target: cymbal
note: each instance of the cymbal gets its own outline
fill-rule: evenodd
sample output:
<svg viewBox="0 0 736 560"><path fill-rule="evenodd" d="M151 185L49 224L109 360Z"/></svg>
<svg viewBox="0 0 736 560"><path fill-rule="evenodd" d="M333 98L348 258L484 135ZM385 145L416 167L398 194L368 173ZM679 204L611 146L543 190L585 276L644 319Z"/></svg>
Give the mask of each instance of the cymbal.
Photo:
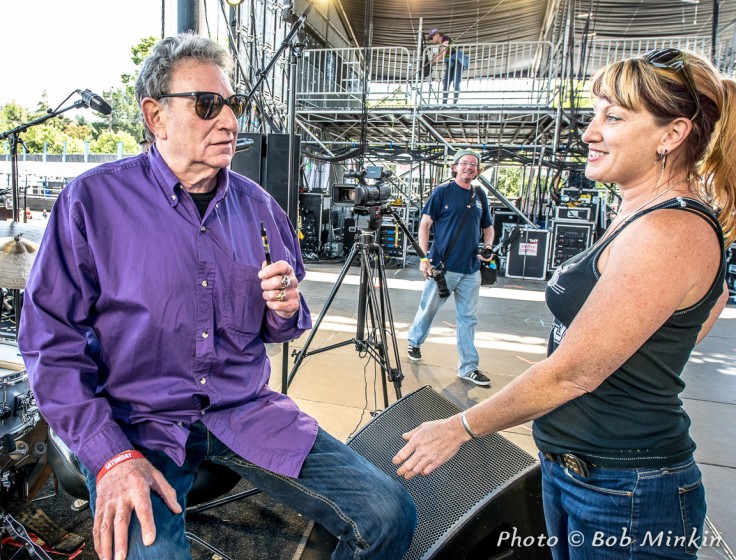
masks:
<svg viewBox="0 0 736 560"><path fill-rule="evenodd" d="M4 237L0 238L0 287L12 289L21 289L25 287L32 266L34 262L39 248L39 244L35 242L24 238L26 233L19 233L12 237Z"/></svg>

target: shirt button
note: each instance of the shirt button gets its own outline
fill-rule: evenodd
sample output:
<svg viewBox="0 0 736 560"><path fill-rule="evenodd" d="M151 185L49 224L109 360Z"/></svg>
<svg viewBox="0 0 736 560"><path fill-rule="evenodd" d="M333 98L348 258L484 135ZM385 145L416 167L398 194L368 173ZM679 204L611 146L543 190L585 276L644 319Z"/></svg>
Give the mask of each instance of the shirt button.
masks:
<svg viewBox="0 0 736 560"><path fill-rule="evenodd" d="M201 283L201 284L203 287L207 287L208 285L208 284L207 280L203 280Z"/></svg>
<svg viewBox="0 0 736 560"><path fill-rule="evenodd" d="M172 195L171 198L172 201L176 201L177 200L177 196L176 195Z"/></svg>
<svg viewBox="0 0 736 560"><path fill-rule="evenodd" d="M205 232L206 231L206 227L204 226L202 226L200 230L201 232Z"/></svg>
<svg viewBox="0 0 736 560"><path fill-rule="evenodd" d="M206 339L209 336L207 331L203 331L201 336Z"/></svg>
<svg viewBox="0 0 736 560"><path fill-rule="evenodd" d="M201 416L204 416L205 414L205 410L202 410L200 413Z"/></svg>
<svg viewBox="0 0 736 560"><path fill-rule="evenodd" d="M206 377L205 379L204 377L200 379L200 383L201 385L205 385L207 381L206 382Z"/></svg>
<svg viewBox="0 0 736 560"><path fill-rule="evenodd" d="M184 422L180 421L178 423L177 421L177 425L180 427L183 427L183 423Z"/></svg>

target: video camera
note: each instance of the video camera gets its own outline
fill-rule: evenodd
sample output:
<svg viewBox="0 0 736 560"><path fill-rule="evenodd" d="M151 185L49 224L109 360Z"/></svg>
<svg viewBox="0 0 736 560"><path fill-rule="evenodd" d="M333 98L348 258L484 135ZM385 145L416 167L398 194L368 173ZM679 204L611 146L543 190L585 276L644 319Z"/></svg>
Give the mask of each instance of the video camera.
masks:
<svg viewBox="0 0 736 560"><path fill-rule="evenodd" d="M381 207L387 204L391 197L391 188L383 184L384 180L392 175L391 170L385 170L380 166L367 166L365 170L345 172L344 178L354 178L358 184L337 183L333 185L332 201L335 206L351 206L357 217L358 228L376 231L381 225ZM368 179L373 181L370 185L367 181Z"/></svg>
<svg viewBox="0 0 736 560"><path fill-rule="evenodd" d="M358 210L373 206L380 206L387 202L391 196L390 187L383 185L383 180L391 176L393 172L384 169L380 166L367 166L365 170L345 172L344 177L356 179L357 184L353 185L344 183L333 185L333 202L337 204L354 206ZM374 181L371 185L365 179L370 179Z"/></svg>

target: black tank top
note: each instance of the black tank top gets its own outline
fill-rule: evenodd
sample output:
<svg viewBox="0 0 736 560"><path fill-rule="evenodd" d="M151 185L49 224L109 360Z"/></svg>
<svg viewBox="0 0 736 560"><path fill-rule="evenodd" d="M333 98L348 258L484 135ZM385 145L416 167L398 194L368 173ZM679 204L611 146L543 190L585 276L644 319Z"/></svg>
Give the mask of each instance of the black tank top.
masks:
<svg viewBox="0 0 736 560"><path fill-rule="evenodd" d="M607 239L563 263L548 282L545 295L547 305L555 317L548 347L549 355L554 351L599 278L596 263L602 251L633 221L650 212L662 209L674 209L693 212L709 222L718 235L723 256L716 277L704 297L688 308L677 310L625 363L594 390L568 402L533 422L533 435L539 450L550 453L574 453L590 463L606 467L623 468L663 467L686 459L696 447L689 434L690 419L684 410L679 395L685 386L680 376L694 346L699 332L722 292L725 274L725 251L721 228L709 209L695 200L677 197L644 210L634 215Z"/></svg>

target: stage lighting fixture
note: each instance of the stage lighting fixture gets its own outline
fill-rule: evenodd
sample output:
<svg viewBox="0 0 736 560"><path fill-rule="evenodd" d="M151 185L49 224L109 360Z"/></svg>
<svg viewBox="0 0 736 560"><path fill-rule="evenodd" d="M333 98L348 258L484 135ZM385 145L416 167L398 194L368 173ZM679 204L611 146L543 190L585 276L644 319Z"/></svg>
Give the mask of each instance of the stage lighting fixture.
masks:
<svg viewBox="0 0 736 560"><path fill-rule="evenodd" d="M243 3L243 0L225 0L228 5L234 7L238 6Z"/></svg>

